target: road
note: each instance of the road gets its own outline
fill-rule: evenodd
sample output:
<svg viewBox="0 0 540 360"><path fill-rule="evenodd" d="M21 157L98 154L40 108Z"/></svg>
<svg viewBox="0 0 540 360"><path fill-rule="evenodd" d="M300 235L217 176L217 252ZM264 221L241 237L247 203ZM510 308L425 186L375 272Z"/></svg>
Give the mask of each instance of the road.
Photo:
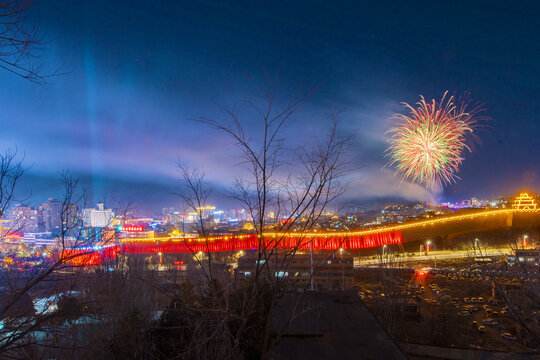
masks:
<svg viewBox="0 0 540 360"><path fill-rule="evenodd" d="M424 261L432 261L448 259L472 257L489 257L509 255L513 250L509 247L504 248L492 248L484 249L480 252L475 253L469 250L455 250L431 251L426 254L409 256L403 254L398 257L390 257L393 261L402 263ZM381 265L381 259L378 257L374 259L373 257L365 258L354 258L354 267L377 266ZM385 257L382 262L388 262L387 258Z"/></svg>

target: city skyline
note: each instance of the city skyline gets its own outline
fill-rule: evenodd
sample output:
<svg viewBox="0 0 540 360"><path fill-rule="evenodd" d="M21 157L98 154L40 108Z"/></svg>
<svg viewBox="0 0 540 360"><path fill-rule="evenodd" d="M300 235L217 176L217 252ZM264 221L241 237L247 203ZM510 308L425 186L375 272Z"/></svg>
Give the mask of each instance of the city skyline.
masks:
<svg viewBox="0 0 540 360"><path fill-rule="evenodd" d="M233 176L240 173L231 143L216 132L191 120L202 117L221 118L215 102L233 106L252 96L253 84L246 75L261 83L265 72L279 76L280 101L316 90L291 122L286 134L300 134L305 139L324 132L327 108L341 109L342 132L354 134L347 158L353 165L350 190L344 200L364 203L381 198L403 198L407 200L456 200L473 196L483 197L539 189L540 181L535 164L521 154L539 152L538 104L531 100L538 91L538 49L529 46L527 35L534 34L534 21L518 21L520 17L532 16L533 11L508 7L502 3L491 4L489 23L485 17L485 6L458 4L450 9L423 7L419 10L393 4L369 5L364 10L349 4L337 9L323 5L291 5L287 17L280 16L278 4L261 9L250 5L203 3L167 8L167 15L158 3L134 2L127 16L119 5L106 3L72 7L61 1L37 2L33 8L45 32L47 50L42 59L47 69L62 69L42 87L24 81L5 71L0 77L10 90L2 99L4 128L0 138L5 146L17 148L29 168L20 186L23 196L31 192L37 202L62 194L57 184L57 172L70 168L93 193L93 201L132 202L155 209L174 204L173 196L179 177L176 168L178 159L193 167L204 169L219 201L228 201L226 195ZM388 166L384 155L391 114L401 111L400 102L415 103L419 94L438 99L446 89L458 93L469 90L473 98L483 102L492 120L480 135L481 142L464 160L456 183L433 195L419 185L402 183ZM451 23L457 14L469 14L460 28L437 25ZM252 37L241 37L244 27L252 29ZM157 30L155 18L168 25ZM502 38L509 49L499 47ZM263 19L265 26L253 26Z"/></svg>

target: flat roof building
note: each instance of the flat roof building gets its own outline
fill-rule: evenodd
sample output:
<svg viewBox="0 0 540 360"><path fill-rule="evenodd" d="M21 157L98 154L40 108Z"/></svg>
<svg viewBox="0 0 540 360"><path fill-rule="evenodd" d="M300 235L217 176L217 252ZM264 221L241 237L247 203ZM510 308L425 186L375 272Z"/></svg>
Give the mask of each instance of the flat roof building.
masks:
<svg viewBox="0 0 540 360"><path fill-rule="evenodd" d="M238 266L236 269L236 277L252 276L257 270L257 264L259 261L259 269L273 272L273 275L282 279L285 287L293 290L306 288L311 290L311 279L313 279L313 290L347 290L353 287L353 258L347 255L338 253L326 253L318 254L313 256L313 276L311 276L311 258L309 254L301 253L297 253L294 255L288 255L284 252L264 260L259 260L256 254L248 254L238 259Z"/></svg>

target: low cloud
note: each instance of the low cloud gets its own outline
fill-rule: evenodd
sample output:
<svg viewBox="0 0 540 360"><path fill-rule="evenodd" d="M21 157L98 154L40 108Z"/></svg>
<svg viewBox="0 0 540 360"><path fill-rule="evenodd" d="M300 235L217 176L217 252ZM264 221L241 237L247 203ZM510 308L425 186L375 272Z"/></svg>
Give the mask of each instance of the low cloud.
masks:
<svg viewBox="0 0 540 360"><path fill-rule="evenodd" d="M434 202L439 198L440 194L430 192L420 185L403 181L395 175L391 169L387 168L378 168L374 166L354 173L352 176L353 179L350 185L350 189L346 196L357 199L362 198L396 197L412 201Z"/></svg>

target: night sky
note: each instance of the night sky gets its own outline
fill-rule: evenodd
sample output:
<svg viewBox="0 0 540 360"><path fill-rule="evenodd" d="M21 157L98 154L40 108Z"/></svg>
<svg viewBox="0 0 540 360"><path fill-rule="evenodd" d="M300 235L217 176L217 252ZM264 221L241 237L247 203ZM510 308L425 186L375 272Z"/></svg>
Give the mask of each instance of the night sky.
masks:
<svg viewBox="0 0 540 360"><path fill-rule="evenodd" d="M540 191L540 6L539 2L457 1L410 1L336 2L246 1L35 1L33 7L47 46L42 61L49 72L61 66L60 75L48 79L43 87L0 70L1 147L16 147L29 167L21 191L32 191L34 203L59 194L56 179L60 170L70 169L90 187L95 199L112 203L130 200L143 209L155 209L180 203L172 194L179 180L176 165L179 159L190 166L204 168L208 179L216 188L216 202L227 203L223 197L232 177L242 172L228 138L190 119L202 117L222 118L215 102L234 105L254 95L254 82L263 81L265 71L279 77L280 102L317 88L286 130L302 143L327 129L327 109L341 109L341 131L354 135L347 157L354 167L352 187L344 198L364 202L378 198L397 197L412 200L483 198L514 193L523 188ZM430 99L440 97L444 91L471 92L472 97L484 103L491 120L474 152L466 155L458 181L440 194L431 194L418 185L402 183L385 164L386 132L391 125L389 117L400 109L400 102L416 103L419 93Z"/></svg>

